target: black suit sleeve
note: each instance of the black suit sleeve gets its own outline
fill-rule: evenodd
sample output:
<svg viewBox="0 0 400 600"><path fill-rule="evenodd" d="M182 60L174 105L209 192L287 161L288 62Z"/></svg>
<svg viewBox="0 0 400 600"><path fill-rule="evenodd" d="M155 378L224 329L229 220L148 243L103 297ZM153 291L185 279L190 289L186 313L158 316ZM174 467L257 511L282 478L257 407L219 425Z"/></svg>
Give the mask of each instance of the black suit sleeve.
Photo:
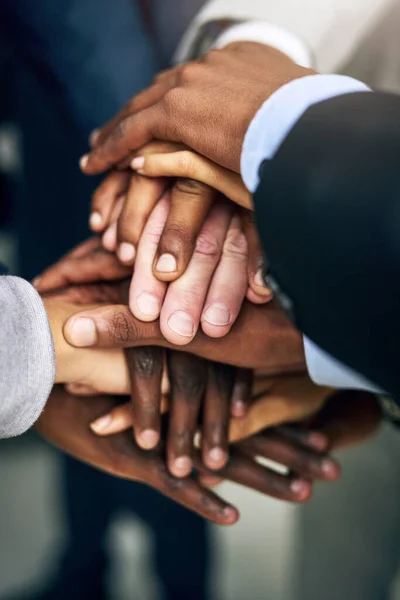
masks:
<svg viewBox="0 0 400 600"><path fill-rule="evenodd" d="M294 127L272 160L264 163L261 172L261 181L255 196L256 219L271 273L290 300L298 327L319 346L400 400L400 97L385 94L361 93L342 96L323 102L310 108Z"/></svg>

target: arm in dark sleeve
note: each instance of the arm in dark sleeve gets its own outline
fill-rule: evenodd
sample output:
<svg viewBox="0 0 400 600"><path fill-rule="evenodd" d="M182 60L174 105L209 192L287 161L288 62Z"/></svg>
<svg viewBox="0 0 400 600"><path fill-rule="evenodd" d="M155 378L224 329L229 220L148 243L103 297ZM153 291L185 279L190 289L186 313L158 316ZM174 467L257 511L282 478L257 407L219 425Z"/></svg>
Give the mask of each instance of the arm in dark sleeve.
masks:
<svg viewBox="0 0 400 600"><path fill-rule="evenodd" d="M0 5L0 27L2 34L9 36L13 51L31 66L47 84L51 84L70 109L82 131L86 134L112 116L131 96L150 84L153 73L157 72L158 62L150 37L144 25L138 3L131 0L60 0L53 2L46 0L1 0Z"/></svg>
<svg viewBox="0 0 400 600"><path fill-rule="evenodd" d="M272 160L263 165L260 184L254 197L257 222L272 274L291 301L298 327L319 346L396 397L400 399L400 369L398 365L398 342L400 331L400 97L381 94L352 94L335 98L312 106L296 124Z"/></svg>

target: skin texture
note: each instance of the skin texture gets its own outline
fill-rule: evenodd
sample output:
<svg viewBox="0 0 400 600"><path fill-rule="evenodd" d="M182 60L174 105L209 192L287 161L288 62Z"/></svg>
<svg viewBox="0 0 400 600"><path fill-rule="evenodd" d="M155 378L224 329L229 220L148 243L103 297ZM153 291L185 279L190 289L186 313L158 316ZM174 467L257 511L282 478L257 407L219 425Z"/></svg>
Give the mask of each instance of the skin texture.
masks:
<svg viewBox="0 0 400 600"><path fill-rule="evenodd" d="M107 391L114 393L131 393L131 403L134 420L134 435L139 446L147 450L155 448L160 441L162 401L168 389L171 417L168 422L166 450L170 472L179 477L187 476L191 472L193 463L192 441L198 425L200 408L212 401L213 410L203 414L203 431L205 443L203 458L205 466L212 469L224 467L228 459L228 422L234 406L239 404L244 414L251 392L252 379L234 367L208 361L194 356L155 346L140 346L124 350L125 360L119 350L95 351L85 350L78 353L92 357L89 366L86 360L80 370L90 373L89 379L73 380L72 385L68 379L68 390L72 393L84 395ZM99 302L122 301L126 298L127 288L125 281L111 284L90 284L71 287L48 294L46 300L48 304L61 302L64 308L64 316L82 304ZM240 385L236 387L234 399L233 394L235 382L238 376ZM168 384L162 381L165 366ZM71 353L78 352L65 343ZM105 356L100 364L98 354Z"/></svg>
<svg viewBox="0 0 400 600"><path fill-rule="evenodd" d="M220 362L246 368L255 368L266 374L299 372L305 369L304 353L301 336L294 330L278 305L274 302L267 305L258 307L245 302L238 318L227 336L213 341L201 332L184 348L190 352ZM114 305L85 310L71 317L64 326L64 334L69 344L81 347L104 347L109 348L134 347L142 345L160 345L164 347L174 347L163 338L158 322L146 323L137 320L126 305Z"/></svg>
<svg viewBox="0 0 400 600"><path fill-rule="evenodd" d="M102 379L101 374L110 369L115 369L116 377L126 376L124 369L121 369L121 353L112 349L103 351L103 350L76 349L66 342L63 332L63 326L68 317L71 313L71 307L63 299L59 298L46 298L44 302L51 328L56 358L56 374L55 383L65 383L71 385L75 385L96 386L100 375L100 380Z"/></svg>
<svg viewBox="0 0 400 600"><path fill-rule="evenodd" d="M333 394L332 390L314 385L306 375L288 375L286 376L255 376L251 391L251 399L246 413L241 416L232 418L229 425L229 440L235 442L245 439L267 428L290 422L304 421L320 411ZM136 419L129 402L116 407L109 416L111 417L107 428L98 433L102 435L107 435L119 432L131 427Z"/></svg>
<svg viewBox="0 0 400 600"><path fill-rule="evenodd" d="M228 478L275 497L297 502L306 500L311 494L310 480L315 478L330 481L339 477L338 465L323 454L330 443L328 437L316 431L286 429L267 431L254 435L261 428L266 416L276 414L278 421L300 419L319 410L324 403L329 390L323 392L305 378L304 396L299 396L301 381L292 380L292 394L287 386L291 379L283 377L268 389L265 379L258 378L253 389L255 401L248 407L247 414L235 420L230 429L231 440L248 438L229 447L230 461L219 470L217 477L207 470L201 460L205 460L207 424L203 423L204 427L201 445L203 454L192 452L192 465L196 467L200 475L199 482L191 476L184 479L175 479L168 473L164 457L166 452L175 458L182 447L180 411L187 414L191 423L195 422L188 403L192 401L196 383L204 374L204 367L192 362L192 377L179 377L180 371L187 373L188 361L180 351L167 360L168 365L175 363L169 372L172 376L169 403L177 409L175 418L172 407L170 421L177 421L171 425L164 423L167 433L152 451L144 451L138 446L130 432L115 435L100 443L90 430L96 431L95 423L109 411L117 410L115 401L107 398L75 398L59 390L55 391L56 400L50 401L37 426L48 439L76 457L115 475L145 482L206 517L223 524L232 524L238 517L238 513L200 485L216 483L220 478ZM127 287L123 281L112 285L104 283L73 287L57 292L52 299L64 302L66 313L76 311L80 303L120 301L126 297ZM231 369L220 371L221 365L208 364L217 369L211 379L211 394L217 381L222 404L210 413L214 420L210 440L215 441L215 414L220 424L216 431L226 432L228 390L231 394L231 407L233 403ZM278 461L297 473L296 477L280 475L255 463L255 455ZM337 443L346 435L346 428L341 421L328 414L323 425ZM140 390L140 378L144 375L143 385L148 386L149 371L159 377L159 368L149 370L148 365L153 350L145 349L145 355L139 361L146 369L136 369L137 386ZM363 436L369 434L374 427L374 418L363 429ZM130 382L125 368L125 379L118 377L128 389ZM186 383L186 400L181 389L183 379ZM223 435L219 439L223 451L226 447ZM163 386L162 395L167 399L168 387ZM242 384L242 399L248 394ZM177 436L170 434L176 425ZM114 375L118 368L116 364L111 370ZM134 414L133 405L129 403L130 412ZM351 442L357 437L352 431ZM356 414L357 422L364 422ZM135 425L133 417L130 427ZM134 363L137 368L137 357Z"/></svg>
<svg viewBox="0 0 400 600"><path fill-rule="evenodd" d="M113 475L148 484L183 505L218 524L229 525L237 521L239 512L199 483L194 475L183 479L178 479L169 474L165 465L162 445L152 452L139 449L129 431L124 433L105 438L98 437L90 429L89 424L116 404L114 399L107 397L96 397L84 399L69 395L65 390L55 388L44 412L37 423L37 429L46 439L71 455ZM300 502L309 498L311 493L311 482L296 476L284 476L258 464L254 459L254 451L263 456L262 449L246 447L245 443L232 448L229 463L219 474L224 478L236 482L274 497L290 501ZM197 462L202 474L207 476L207 471Z"/></svg>
<svg viewBox="0 0 400 600"><path fill-rule="evenodd" d="M211 209L196 241L195 249L187 270L178 280L169 284L158 280L153 273L153 265L159 238L171 204L167 196L158 202L145 226L139 245L129 295L129 305L134 316L143 321L152 321L159 318L162 332L166 339L174 344L185 345L193 339L199 327L209 336L217 338L227 334L237 317L245 296L251 293L254 303L264 303L271 299L271 295L255 293L247 284L247 245L238 216L232 217L232 211L226 202L219 201ZM45 291L74 282L97 281L99 277L113 279L132 274L132 267L124 266L111 253L103 250L99 239L92 239L74 250L41 276L38 286L39 291Z"/></svg>
<svg viewBox="0 0 400 600"><path fill-rule="evenodd" d="M101 233L104 247L110 251L116 251L121 262L129 265L137 261L137 251L144 229L162 196L169 190L169 210L164 223L160 225L161 233L152 266L154 276L161 281L173 281L185 272L195 251L199 234L210 212L211 206L220 200L221 191L230 199L234 198L245 207L249 202L249 195L239 176L228 169L224 169L177 144L154 142L139 150L137 158L132 161L132 166L146 157L149 162L145 162L142 169L133 174L130 170L112 171L99 186L92 198L92 210L89 222L94 233ZM248 299L256 303L267 301L273 297L260 276L255 280L256 271L262 267L263 258L255 225L242 211L242 224L247 242L246 246L248 261ZM150 171L163 171L165 176L150 177ZM225 203L225 211L232 213L232 208ZM183 173L183 177L174 176L179 169ZM164 263L164 271L157 267Z"/></svg>
<svg viewBox="0 0 400 600"><path fill-rule="evenodd" d="M278 305L273 302L266 305L256 306L245 301L238 318L226 336L212 341L200 331L185 348L190 352L211 360L245 368L256 369L268 374L277 373L297 372L305 369L304 351L300 334L295 331ZM154 345L172 348L177 347L167 341L163 335L159 322L144 323L133 316L126 303L115 300L115 289L112 303L81 313L68 320L64 327L64 336L71 345L81 347L105 347L114 348ZM125 266L121 265L115 255L105 252L98 240L94 239L87 242L45 272L36 283L37 289L42 293L69 285L87 282L120 280L130 270ZM70 307L70 316L78 312L75 307Z"/></svg>
<svg viewBox="0 0 400 600"><path fill-rule="evenodd" d="M198 421L201 407L202 455L204 464L210 469L221 469L226 463L228 456L228 426L230 414L245 415L251 393L251 373L247 370L241 370L212 361L170 350L166 352L155 345L146 346L141 345L125 350L125 362L115 354L113 368L96 371L95 385L76 384L68 389L79 394L105 391L116 393L132 393L132 411L135 437L138 444L145 449L155 448L160 439L160 409L162 400L166 393L161 384L163 367L166 362L170 385L170 416L166 451L169 469L175 476L182 477L190 473L193 463L192 439L199 426ZM127 284L123 282L71 286L53 293L52 299L64 302L66 311L72 314L83 304L118 302L126 300ZM307 398L296 396L292 390L283 390L276 395L276 410L270 397L268 409L269 419L264 420L263 426L298 417L310 414L320 407L326 394L324 390L311 385L305 395L311 392ZM96 251L95 255L104 258L104 272L108 274L109 256L105 253ZM250 417L255 423L261 412L252 411ZM72 273L83 273L80 269L72 269ZM104 419L96 427L104 428ZM78 264L74 255L74 268Z"/></svg>
<svg viewBox="0 0 400 600"><path fill-rule="evenodd" d="M132 99L113 120L99 130L92 138L92 151L81 159L81 167L86 174L99 173L130 158L133 152L152 140L161 140L182 143L215 162L239 173L241 150L245 133L254 115L266 99L284 84L294 79L308 75L314 72L294 64L288 57L265 45L246 42L230 44L222 50L212 50L199 60L182 65L161 74L155 80L152 86Z"/></svg>
<svg viewBox="0 0 400 600"><path fill-rule="evenodd" d="M307 500L312 492L310 480L317 478L329 481L336 479L339 474L337 464L324 456L323 450L315 451L314 446L324 450L328 445L335 446L362 441L377 429L381 416L375 400L369 395L360 396L355 394L338 402L334 400L321 415L323 416L319 431L297 431L292 428L269 431L232 446L228 465L218 474L218 478L208 472L199 464L200 479L193 475L184 479L176 479L169 474L164 463L162 446L151 452L140 449L129 432L122 433L103 438L97 436L90 430L90 423L116 406L116 399L101 396L84 399L73 396L57 386L37 424L38 431L50 442L75 457L112 475L144 483L151 486L192 510L218 524L229 525L235 523L239 517L239 512L203 486L217 483L220 478L228 479L277 498L297 502ZM275 459L303 476L280 475L256 463L255 456Z"/></svg>

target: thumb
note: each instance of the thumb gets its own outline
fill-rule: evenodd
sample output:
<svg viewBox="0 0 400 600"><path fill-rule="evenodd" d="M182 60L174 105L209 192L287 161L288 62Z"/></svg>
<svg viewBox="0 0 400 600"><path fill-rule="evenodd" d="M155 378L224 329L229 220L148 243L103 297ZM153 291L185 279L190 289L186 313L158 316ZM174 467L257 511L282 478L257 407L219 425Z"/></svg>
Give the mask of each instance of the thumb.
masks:
<svg viewBox="0 0 400 600"><path fill-rule="evenodd" d="M165 139L166 132L162 130L167 122L165 113L162 102L158 103L135 114L122 115L106 132L91 152L82 157L80 161L80 166L84 173L91 175L100 173L119 163L124 159L132 152L150 142L153 138Z"/></svg>
<svg viewBox="0 0 400 600"><path fill-rule="evenodd" d="M144 345L166 345L166 341L161 334L158 321L149 323L140 321L133 316L129 308L124 305L109 305L77 313L68 319L63 330L66 341L73 346L81 347L123 348Z"/></svg>

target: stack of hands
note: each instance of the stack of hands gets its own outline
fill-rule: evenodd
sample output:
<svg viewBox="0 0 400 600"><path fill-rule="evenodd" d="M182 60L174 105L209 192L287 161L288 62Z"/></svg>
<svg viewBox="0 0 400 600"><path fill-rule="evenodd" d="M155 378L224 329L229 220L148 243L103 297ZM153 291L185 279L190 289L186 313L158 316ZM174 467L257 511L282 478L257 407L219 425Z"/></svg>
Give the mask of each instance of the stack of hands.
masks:
<svg viewBox="0 0 400 600"><path fill-rule="evenodd" d="M81 162L87 172L98 172L117 164L94 194L89 225L96 234L40 276L35 285L43 296L51 322L58 360L57 381L68 385L56 388L37 426L43 435L70 454L115 475L146 483L216 523L233 524L239 512L209 489L225 478L279 499L302 503L310 497L314 480L333 481L339 477L339 465L326 453L336 447L360 441L377 429L381 414L374 397L365 393L339 393L313 385L306 374L301 336L291 326L263 282L263 257L251 213L251 198L238 173L238 148L226 143L236 137L226 133L235 121L245 129L260 104L274 89L265 90L265 55L262 62L252 44L243 44L252 55L252 70L244 69L237 47L211 54L206 87L202 62L164 72L150 89L137 96L116 119L92 136L93 152ZM228 111L242 109L239 96L229 105L229 81L225 82L225 96L220 98L221 123L217 138L205 115L206 93L194 93L209 88L214 78L222 77L226 60L237 67L228 71L233 80L253 85L253 105L246 104L247 113L234 117ZM200 106L183 133L166 112L172 101L182 102L184 93ZM258 458L269 459L285 467L284 473L262 465ZM296 77L310 72L291 63L292 67ZM202 128L195 127L196 114L202 113Z"/></svg>

